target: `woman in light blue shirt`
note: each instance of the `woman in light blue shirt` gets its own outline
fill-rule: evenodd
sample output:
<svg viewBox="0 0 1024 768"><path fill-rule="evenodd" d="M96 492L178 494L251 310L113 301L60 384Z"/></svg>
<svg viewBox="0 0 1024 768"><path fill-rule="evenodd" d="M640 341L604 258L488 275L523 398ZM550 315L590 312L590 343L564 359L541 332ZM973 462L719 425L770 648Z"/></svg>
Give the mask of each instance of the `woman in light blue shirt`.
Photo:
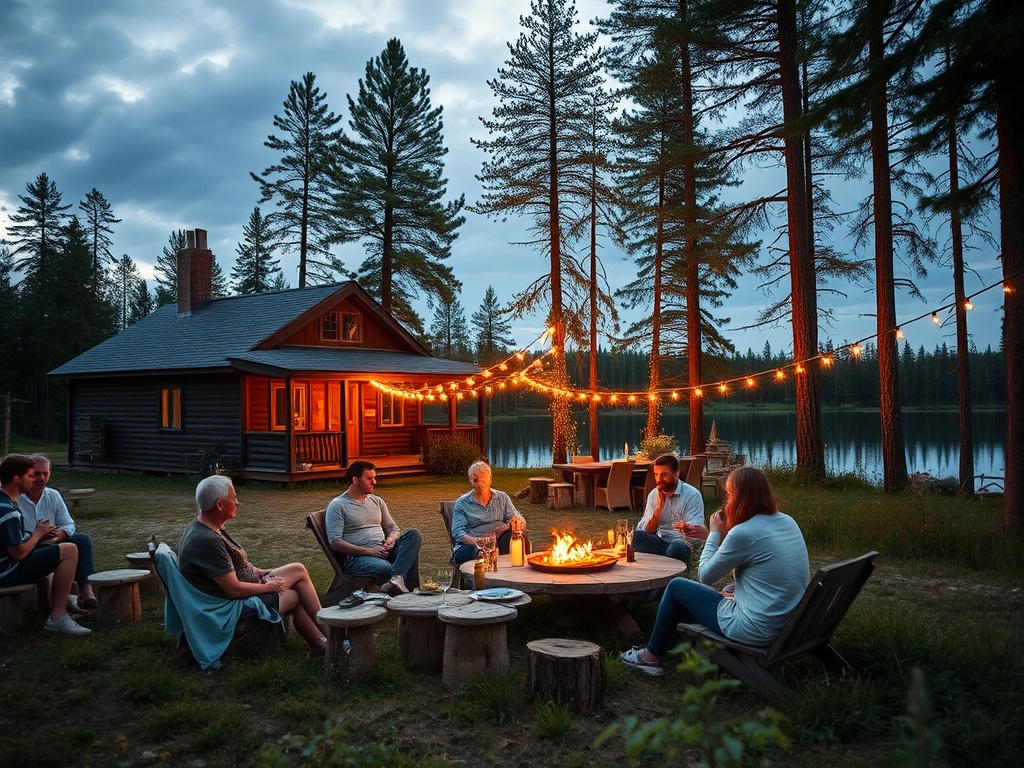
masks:
<svg viewBox="0 0 1024 768"><path fill-rule="evenodd" d="M654 629L646 647L623 652L619 657L626 663L648 674L659 675L663 673L662 662L679 622L700 624L735 641L763 647L774 641L800 600L809 581L809 564L806 546L800 530L794 519L779 511L779 504L764 473L752 466L733 470L726 482L727 502L710 520L710 534L702 554L698 570L699 583L681 577L669 582L659 608ZM727 599L710 586L731 572L736 571L735 599Z"/></svg>

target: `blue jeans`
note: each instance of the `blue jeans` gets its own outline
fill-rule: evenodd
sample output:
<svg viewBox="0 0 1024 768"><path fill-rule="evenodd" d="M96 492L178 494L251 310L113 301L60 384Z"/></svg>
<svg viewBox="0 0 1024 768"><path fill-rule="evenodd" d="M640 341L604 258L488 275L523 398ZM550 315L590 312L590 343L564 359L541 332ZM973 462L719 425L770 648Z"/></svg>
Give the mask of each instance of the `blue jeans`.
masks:
<svg viewBox="0 0 1024 768"><path fill-rule="evenodd" d="M679 623L700 623L715 633L722 634L717 615L717 607L725 598L714 589L683 577L677 577L672 580L667 587L660 603L654 627L647 644L648 651L662 659L669 649L669 644L676 632L676 628Z"/></svg>
<svg viewBox="0 0 1024 768"><path fill-rule="evenodd" d="M77 532L69 538L70 543L75 544L78 550L78 561L75 576L75 581L79 586L80 591L88 582L89 576L93 575L96 571L93 554L93 546L91 538L88 534L81 532Z"/></svg>
<svg viewBox="0 0 1024 768"><path fill-rule="evenodd" d="M691 553L691 549L688 543L682 538L669 541L665 540L654 534L649 533L638 528L634 533L633 545L636 552L664 556L676 559L688 564Z"/></svg>
<svg viewBox="0 0 1024 768"><path fill-rule="evenodd" d="M366 555L345 556L342 571L353 576L371 577L377 585L383 585L393 576L407 576L420 551L422 537L418 529L409 529L402 533L390 551L387 559Z"/></svg>
<svg viewBox="0 0 1024 768"><path fill-rule="evenodd" d="M460 565L469 560L474 560L478 558L480 550L474 545L460 543L455 546L453 554L453 559L456 565ZM508 530L497 539L497 546L499 554L508 554L511 535L511 530Z"/></svg>

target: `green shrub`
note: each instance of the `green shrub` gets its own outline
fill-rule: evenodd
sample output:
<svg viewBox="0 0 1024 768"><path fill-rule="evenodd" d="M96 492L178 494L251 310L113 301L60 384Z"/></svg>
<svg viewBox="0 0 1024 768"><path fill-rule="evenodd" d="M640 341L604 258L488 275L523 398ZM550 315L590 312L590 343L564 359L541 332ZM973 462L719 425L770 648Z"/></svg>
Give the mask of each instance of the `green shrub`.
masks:
<svg viewBox="0 0 1024 768"><path fill-rule="evenodd" d="M651 437L645 438L640 442L639 452L645 457L652 460L664 454L677 453L679 446L677 439L673 436L664 433Z"/></svg>
<svg viewBox="0 0 1024 768"><path fill-rule="evenodd" d="M427 461L428 469L431 474L443 476L465 475L470 465L483 457L478 447L472 443L448 436L432 436Z"/></svg>
<svg viewBox="0 0 1024 768"><path fill-rule="evenodd" d="M535 721L539 732L542 738L557 739L564 737L568 732L571 726L571 717L569 707L565 705L560 705L550 701L536 703L535 709Z"/></svg>

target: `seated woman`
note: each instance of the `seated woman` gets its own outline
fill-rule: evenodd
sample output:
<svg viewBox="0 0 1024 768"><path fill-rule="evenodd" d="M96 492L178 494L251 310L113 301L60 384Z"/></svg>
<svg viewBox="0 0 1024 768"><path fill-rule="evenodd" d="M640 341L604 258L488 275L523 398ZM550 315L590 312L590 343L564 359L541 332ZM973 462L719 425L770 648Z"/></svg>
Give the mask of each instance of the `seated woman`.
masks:
<svg viewBox="0 0 1024 768"><path fill-rule="evenodd" d="M521 516L506 493L491 488L492 470L485 461L477 461L468 468L468 477L473 489L463 495L457 500L452 512L451 534L455 547L453 557L457 565L478 558L480 536L495 535L499 553L508 554L511 535L511 521L513 516Z"/></svg>
<svg viewBox="0 0 1024 768"><path fill-rule="evenodd" d="M306 568L300 563L292 563L265 571L249 563L246 553L222 528L225 523L235 517L239 502L231 479L221 475L214 475L200 481L196 490L196 500L199 511L196 519L187 525L179 541L178 560L180 571L187 581L205 594L231 600L257 596L268 606L283 615L291 615L297 632L306 641L312 655L324 655L327 643L316 622L316 614L322 607Z"/></svg>
<svg viewBox="0 0 1024 768"><path fill-rule="evenodd" d="M660 603L654 628L646 648L634 648L619 655L623 662L648 674L662 675L662 664L678 622L698 623L732 640L755 646L765 646L774 641L799 602L809 581L809 561L802 533L794 519L781 512L767 477L760 469L742 466L731 473L726 482L727 502L710 519L710 534L700 559L698 574L699 583L681 577L670 582ZM734 599L727 599L707 584L714 584L734 570L736 579Z"/></svg>

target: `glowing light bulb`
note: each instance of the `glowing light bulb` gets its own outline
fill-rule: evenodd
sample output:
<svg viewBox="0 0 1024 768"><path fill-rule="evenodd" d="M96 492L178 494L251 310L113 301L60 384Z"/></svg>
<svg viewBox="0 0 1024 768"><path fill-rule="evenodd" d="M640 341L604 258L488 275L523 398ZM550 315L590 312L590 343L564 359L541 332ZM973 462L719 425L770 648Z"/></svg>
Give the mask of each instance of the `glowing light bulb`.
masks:
<svg viewBox="0 0 1024 768"><path fill-rule="evenodd" d="M750 377L746 377L746 386L751 389L754 385L754 379Z"/></svg>
<svg viewBox="0 0 1024 768"><path fill-rule="evenodd" d="M936 312L932 312L931 314L931 318L932 322L936 325L940 325L941 322L939 317L937 313Z"/></svg>
<svg viewBox="0 0 1024 768"><path fill-rule="evenodd" d="M856 358L861 356L862 352L861 344L854 344L851 350L851 355Z"/></svg>
<svg viewBox="0 0 1024 768"><path fill-rule="evenodd" d="M964 304L964 309L967 311L973 311L974 307L974 305L970 300L966 300Z"/></svg>
<svg viewBox="0 0 1024 768"><path fill-rule="evenodd" d="M899 340L900 339L905 339L905 335L899 327L897 327L895 333L895 338Z"/></svg>
<svg viewBox="0 0 1024 768"><path fill-rule="evenodd" d="M728 388L725 383L721 384L720 384L718 388L720 393L724 394L728 393Z"/></svg>
<svg viewBox="0 0 1024 768"><path fill-rule="evenodd" d="M776 379L781 381L785 379L785 374L783 370L782 369L778 369L775 373L775 375Z"/></svg>
<svg viewBox="0 0 1024 768"><path fill-rule="evenodd" d="M702 397L703 395L702 389L698 387L699 388L695 388L693 394L697 397Z"/></svg>
<svg viewBox="0 0 1024 768"><path fill-rule="evenodd" d="M833 363L833 358L830 356L826 356L821 359L822 365L825 368L830 368Z"/></svg>

